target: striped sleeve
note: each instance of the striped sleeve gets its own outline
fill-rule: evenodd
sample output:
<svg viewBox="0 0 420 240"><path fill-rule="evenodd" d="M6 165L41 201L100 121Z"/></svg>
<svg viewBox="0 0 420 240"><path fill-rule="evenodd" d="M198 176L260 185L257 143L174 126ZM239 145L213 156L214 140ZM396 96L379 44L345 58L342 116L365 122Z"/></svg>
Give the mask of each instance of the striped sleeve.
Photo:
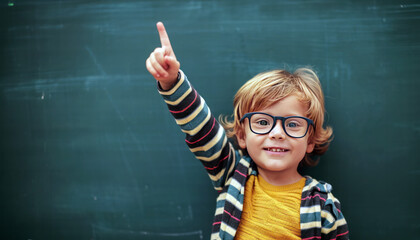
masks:
<svg viewBox="0 0 420 240"><path fill-rule="evenodd" d="M181 129L186 135L186 142L190 150L201 162L207 171L215 189L219 191L222 190L228 178L232 175L233 167L237 158L234 149L228 140L223 128L216 120L204 100L191 85L184 73L180 70L177 83L173 88L167 91L159 89L159 92L163 97L168 107L170 112Z"/></svg>
<svg viewBox="0 0 420 240"><path fill-rule="evenodd" d="M318 182L313 180L309 180L310 183L304 187L302 196L301 207L301 237L303 240L320 239L331 239L342 240L349 239L349 233L347 223L342 212L340 202L333 195L330 191L332 187L328 184L321 184Z"/></svg>
<svg viewBox="0 0 420 240"><path fill-rule="evenodd" d="M243 209L244 193L244 185L246 181L247 177L246 173L250 167L250 163L246 158L241 158L236 166L232 177L228 181L229 187L223 189L217 199L216 210L212 230L212 234L211 239L224 239L228 240L234 238L237 229L238 229Z"/></svg>
<svg viewBox="0 0 420 240"><path fill-rule="evenodd" d="M342 240L349 239L349 233L347 224L343 214L342 215L340 202L330 193L328 193L328 197L323 210L321 212L322 226L321 233L322 239L333 239Z"/></svg>

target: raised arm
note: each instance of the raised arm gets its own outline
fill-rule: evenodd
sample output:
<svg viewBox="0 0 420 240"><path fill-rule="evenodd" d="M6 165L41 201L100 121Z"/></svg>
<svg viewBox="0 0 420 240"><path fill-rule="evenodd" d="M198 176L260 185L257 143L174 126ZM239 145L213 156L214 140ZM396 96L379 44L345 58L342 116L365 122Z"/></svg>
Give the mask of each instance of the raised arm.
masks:
<svg viewBox="0 0 420 240"><path fill-rule="evenodd" d="M159 22L157 26L162 46L154 50L146 62L146 67L159 83L161 88L159 92L163 97L171 113L182 130L186 135L186 142L191 152L201 161L208 173L216 190L222 190L226 182L232 174L235 164L240 159L239 154L228 141L223 128L215 119L204 100L191 85L182 71L178 69L181 64L177 61L164 26Z"/></svg>

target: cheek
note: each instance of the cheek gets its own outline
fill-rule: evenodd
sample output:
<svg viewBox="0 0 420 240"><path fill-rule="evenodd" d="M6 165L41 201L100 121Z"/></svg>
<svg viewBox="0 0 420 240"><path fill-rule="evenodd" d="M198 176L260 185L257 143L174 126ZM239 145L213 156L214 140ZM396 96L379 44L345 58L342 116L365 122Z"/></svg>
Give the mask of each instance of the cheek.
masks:
<svg viewBox="0 0 420 240"><path fill-rule="evenodd" d="M308 153L312 151L311 144L308 144L308 140L306 139L298 139L298 141L295 141L293 144L295 152L296 157L304 157L306 153ZM293 140L295 140L294 138Z"/></svg>
<svg viewBox="0 0 420 240"><path fill-rule="evenodd" d="M257 161L261 158L262 150L260 149L260 145L259 145L254 141L248 141L247 143L247 147L246 149L248 154L253 160L259 162Z"/></svg>
<svg viewBox="0 0 420 240"><path fill-rule="evenodd" d="M261 153L264 141L265 141L264 136L259 136L253 135L251 136L247 135L246 144L248 154L252 157L257 155Z"/></svg>

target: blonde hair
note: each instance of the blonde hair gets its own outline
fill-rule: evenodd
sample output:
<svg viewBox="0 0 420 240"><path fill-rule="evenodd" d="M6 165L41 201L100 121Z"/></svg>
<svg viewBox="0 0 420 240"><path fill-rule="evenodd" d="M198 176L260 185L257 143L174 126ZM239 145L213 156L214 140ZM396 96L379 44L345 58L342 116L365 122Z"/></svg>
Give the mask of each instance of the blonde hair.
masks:
<svg viewBox="0 0 420 240"><path fill-rule="evenodd" d="M252 78L241 87L236 94L234 100L234 107L233 120L230 122L228 117L219 116L219 120L226 130L227 136L231 138L240 134L244 134L244 130L240 120L244 114L261 110L271 106L280 100L286 97L294 94L298 97L300 101L308 106L306 116L314 121L315 127L310 129L308 142L316 144L311 154L306 154L303 163L310 166L314 166L318 163L315 159L311 159L311 156L324 154L327 150L332 139L332 127L323 127L325 111L324 101L324 97L319 79L314 71L308 68L299 68L292 74L284 70L275 70L261 73Z"/></svg>

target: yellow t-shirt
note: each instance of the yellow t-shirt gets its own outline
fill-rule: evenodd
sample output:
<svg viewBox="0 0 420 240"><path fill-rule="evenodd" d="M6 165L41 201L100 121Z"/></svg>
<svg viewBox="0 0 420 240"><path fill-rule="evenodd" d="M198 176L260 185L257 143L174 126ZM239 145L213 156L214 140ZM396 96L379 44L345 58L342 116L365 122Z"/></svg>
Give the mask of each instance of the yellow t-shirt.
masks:
<svg viewBox="0 0 420 240"><path fill-rule="evenodd" d="M300 213L301 195L305 182L305 178L300 179L299 181L293 184L282 186L274 186L265 181L260 175L256 176L252 175L247 181L245 191L243 210L240 223L236 234L235 239L300 239Z"/></svg>

